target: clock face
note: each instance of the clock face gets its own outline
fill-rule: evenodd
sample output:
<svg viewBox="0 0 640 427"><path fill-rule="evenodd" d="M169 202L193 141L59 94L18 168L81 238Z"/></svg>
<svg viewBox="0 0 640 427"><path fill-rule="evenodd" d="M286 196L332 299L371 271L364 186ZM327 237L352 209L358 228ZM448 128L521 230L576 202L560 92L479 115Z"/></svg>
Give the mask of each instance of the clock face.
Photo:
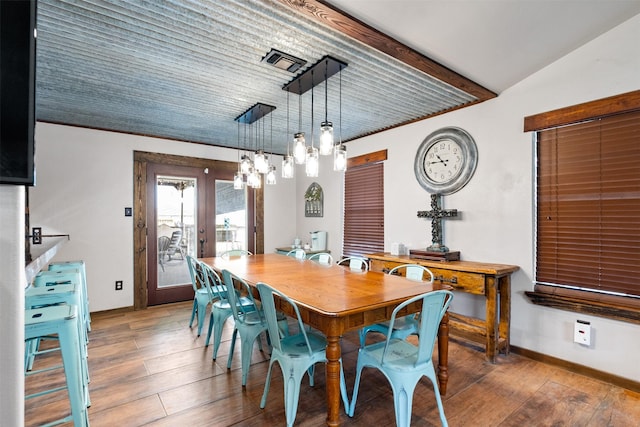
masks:
<svg viewBox="0 0 640 427"><path fill-rule="evenodd" d="M461 171L464 163L463 158L464 155L461 147L456 141L449 139L443 139L432 145L426 152L424 160L424 170L427 177L436 183L446 183L456 178Z"/></svg>
<svg viewBox="0 0 640 427"><path fill-rule="evenodd" d="M420 185L431 194L451 194L459 190L471 179L477 164L477 148L473 139L467 132L459 128L447 127L434 132L423 141L416 154L414 166L415 175Z"/></svg>

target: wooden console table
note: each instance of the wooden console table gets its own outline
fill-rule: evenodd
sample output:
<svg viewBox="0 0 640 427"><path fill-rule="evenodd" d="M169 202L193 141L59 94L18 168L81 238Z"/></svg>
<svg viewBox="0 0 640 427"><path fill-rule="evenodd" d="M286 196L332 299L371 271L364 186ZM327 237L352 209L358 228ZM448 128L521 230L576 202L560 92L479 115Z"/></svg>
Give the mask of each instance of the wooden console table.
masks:
<svg viewBox="0 0 640 427"><path fill-rule="evenodd" d="M491 363L495 363L496 356L500 351L509 354L510 310L510 277L512 273L518 270L519 266L465 261L434 261L411 258L407 255L391 255L387 253L376 253L365 255L370 261L370 270L386 272L398 265L410 263L423 265L432 271L436 280L451 286L457 291L478 295L484 295L486 300L486 320L449 312L450 320L449 325L452 333L483 343L486 347L486 357Z"/></svg>

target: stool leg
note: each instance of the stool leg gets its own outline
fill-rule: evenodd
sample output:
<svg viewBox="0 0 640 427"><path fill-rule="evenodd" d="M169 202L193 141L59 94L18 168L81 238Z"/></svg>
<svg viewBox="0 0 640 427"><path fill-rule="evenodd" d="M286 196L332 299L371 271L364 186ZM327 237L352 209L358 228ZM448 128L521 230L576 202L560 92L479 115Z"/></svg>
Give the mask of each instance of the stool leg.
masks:
<svg viewBox="0 0 640 427"><path fill-rule="evenodd" d="M88 426L88 418L85 401L86 401L82 375L84 375L81 364L80 357L78 350L80 345L77 333L77 323L81 321L77 317L64 322L59 332L60 344L69 397L74 425L77 426Z"/></svg>

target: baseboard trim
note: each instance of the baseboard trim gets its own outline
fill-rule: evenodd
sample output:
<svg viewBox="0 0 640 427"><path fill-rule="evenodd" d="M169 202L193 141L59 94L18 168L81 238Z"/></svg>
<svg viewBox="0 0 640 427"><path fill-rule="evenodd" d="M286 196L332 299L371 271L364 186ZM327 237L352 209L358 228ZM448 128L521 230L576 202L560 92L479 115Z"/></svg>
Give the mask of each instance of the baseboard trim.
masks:
<svg viewBox="0 0 640 427"><path fill-rule="evenodd" d="M547 364L565 369L572 372L612 384L616 386L630 390L640 394L640 382L635 381L591 368L551 356L526 349L511 345L509 350L516 354Z"/></svg>

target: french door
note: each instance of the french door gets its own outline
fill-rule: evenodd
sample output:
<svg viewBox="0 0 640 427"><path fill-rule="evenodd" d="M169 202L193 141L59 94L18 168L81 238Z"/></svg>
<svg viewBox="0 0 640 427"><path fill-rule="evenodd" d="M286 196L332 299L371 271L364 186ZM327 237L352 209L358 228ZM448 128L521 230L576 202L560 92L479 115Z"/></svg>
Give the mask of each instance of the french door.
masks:
<svg viewBox="0 0 640 427"><path fill-rule="evenodd" d="M149 162L146 167L147 281L147 306L193 299L193 290L186 260L187 255L198 258L216 256L229 249L245 249L255 252L254 197L253 191L233 189L233 172L225 169Z"/></svg>

